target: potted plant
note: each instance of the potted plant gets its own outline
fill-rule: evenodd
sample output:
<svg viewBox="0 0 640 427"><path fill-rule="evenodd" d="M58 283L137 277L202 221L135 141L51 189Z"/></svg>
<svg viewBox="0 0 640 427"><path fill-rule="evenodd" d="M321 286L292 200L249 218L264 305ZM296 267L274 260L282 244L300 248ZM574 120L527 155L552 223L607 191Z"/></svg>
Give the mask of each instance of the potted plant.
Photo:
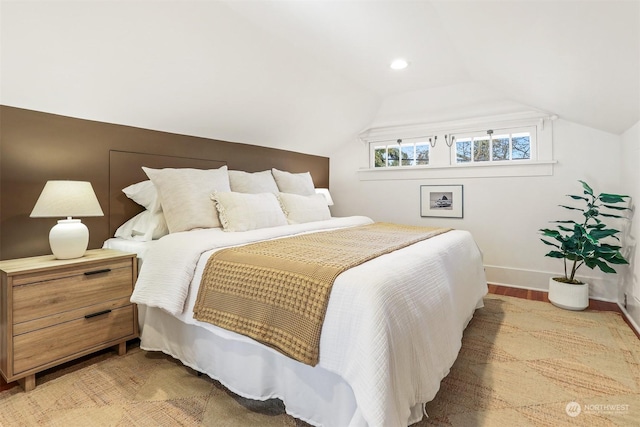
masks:
<svg viewBox="0 0 640 427"><path fill-rule="evenodd" d="M583 217L579 222L572 220L551 221L558 224L556 229L543 229L539 230L546 238L541 238L542 242L555 248L544 256L563 259L564 263L564 276L551 278L549 282L549 299L553 304L562 308L574 310L582 310L588 307L589 301L589 291L588 284L576 279L576 271L584 265L592 269L597 268L606 273L617 273L611 264L629 264L620 252L621 246L608 243L619 239L616 235L621 231L608 227L601 218L625 218L619 212L630 208L616 205L624 202L629 196L605 193L595 195L591 187L583 181L579 181L583 187L583 196L568 195L571 199L581 201L582 207L559 205L566 209L581 212Z"/></svg>

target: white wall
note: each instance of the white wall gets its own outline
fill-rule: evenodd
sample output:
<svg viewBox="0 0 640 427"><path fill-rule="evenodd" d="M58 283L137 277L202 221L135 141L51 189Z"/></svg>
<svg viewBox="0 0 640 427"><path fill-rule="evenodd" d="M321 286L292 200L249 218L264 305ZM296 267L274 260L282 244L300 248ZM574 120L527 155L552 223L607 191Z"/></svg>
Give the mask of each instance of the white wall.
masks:
<svg viewBox="0 0 640 427"><path fill-rule="evenodd" d="M378 221L387 221L419 225L447 226L471 231L483 252L489 282L546 290L550 274L562 272L562 261L543 257L548 248L539 241L538 229L549 226L548 221L556 219L568 219L569 212L556 205L571 202L564 195L571 193L580 195L582 188L577 179L585 180L598 192L621 193L620 176L621 142L620 137L560 119L554 122L554 157L558 162L554 167L554 176L502 178L428 179L361 181L356 172L359 168L367 166L367 151L362 142L353 140L331 156L331 188L335 203L331 211L335 215L365 214ZM464 188L464 219L421 218L419 210L419 188L426 184L462 184ZM592 283L592 297L617 301L616 275L605 275L584 267L578 272Z"/></svg>
<svg viewBox="0 0 640 427"><path fill-rule="evenodd" d="M628 255L631 265L623 279L620 288L619 302L624 304L624 295L627 294L627 305L626 309L637 325L640 325L640 251L637 247L637 242L640 237L640 219L637 212L640 195L640 121L622 135L622 185L624 192L634 198L634 218L626 244L629 249Z"/></svg>
<svg viewBox="0 0 640 427"><path fill-rule="evenodd" d="M313 154L328 155L332 147L366 125L375 114L379 103L378 97L369 90L319 62L314 52L276 36L266 29L247 21L225 2L202 1L198 2L154 1L84 2L73 1L3 2L0 17L0 76L0 104L68 116L176 133L272 147Z"/></svg>

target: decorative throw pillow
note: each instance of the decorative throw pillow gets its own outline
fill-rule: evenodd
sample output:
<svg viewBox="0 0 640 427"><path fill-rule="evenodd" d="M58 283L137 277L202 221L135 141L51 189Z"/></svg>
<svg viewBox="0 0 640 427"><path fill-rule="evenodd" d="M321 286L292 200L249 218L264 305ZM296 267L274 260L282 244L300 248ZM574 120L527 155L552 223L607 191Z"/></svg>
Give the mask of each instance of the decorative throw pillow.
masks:
<svg viewBox="0 0 640 427"><path fill-rule="evenodd" d="M241 171L233 170L229 170L230 187L232 192L251 193L255 194L268 192L276 194L280 191L270 170L252 173Z"/></svg>
<svg viewBox="0 0 640 427"><path fill-rule="evenodd" d="M272 193L264 193L256 194L232 192L214 192L211 196L219 213L219 217L224 231L238 232L239 231L246 231L263 228L287 225L287 220L283 212L277 197Z"/></svg>
<svg viewBox="0 0 640 427"><path fill-rule="evenodd" d="M151 212L161 212L161 205L156 188L150 180L146 180L129 186L121 190L126 196L138 204L144 207Z"/></svg>
<svg viewBox="0 0 640 427"><path fill-rule="evenodd" d="M291 193L306 196L315 194L315 188L310 172L298 173L292 173L278 170L274 168L272 171L273 176L277 184L279 191L283 193Z"/></svg>
<svg viewBox="0 0 640 427"><path fill-rule="evenodd" d="M170 168L160 169L143 168L157 189L160 201L169 229L171 233L190 230L197 228L212 228L221 226L216 210L210 199L210 194L216 191L230 191L227 166L223 166L217 169L210 169L206 170L185 168L181 169Z"/></svg>
<svg viewBox="0 0 640 427"><path fill-rule="evenodd" d="M293 224L332 219L325 196L321 194L316 194L309 196L303 196L295 194L285 193L280 193L279 198L284 212L287 218L289 224Z"/></svg>

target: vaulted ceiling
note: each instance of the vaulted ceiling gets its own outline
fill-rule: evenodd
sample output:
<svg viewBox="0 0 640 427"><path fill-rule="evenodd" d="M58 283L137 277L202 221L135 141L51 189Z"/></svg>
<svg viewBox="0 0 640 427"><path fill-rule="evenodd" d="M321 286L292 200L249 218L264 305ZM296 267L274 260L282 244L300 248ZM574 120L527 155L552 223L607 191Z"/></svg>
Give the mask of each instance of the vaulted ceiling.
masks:
<svg viewBox="0 0 640 427"><path fill-rule="evenodd" d="M446 111L449 116L483 104L517 105L550 112L572 121L618 135L640 120L640 1L632 1L260 1L55 1L1 1L0 104L76 117L327 155L366 127L383 122L389 109L396 111L395 121L428 121ZM411 62L405 71L390 70L388 63L398 56ZM430 111L412 107L428 98ZM397 114L400 103L407 115Z"/></svg>

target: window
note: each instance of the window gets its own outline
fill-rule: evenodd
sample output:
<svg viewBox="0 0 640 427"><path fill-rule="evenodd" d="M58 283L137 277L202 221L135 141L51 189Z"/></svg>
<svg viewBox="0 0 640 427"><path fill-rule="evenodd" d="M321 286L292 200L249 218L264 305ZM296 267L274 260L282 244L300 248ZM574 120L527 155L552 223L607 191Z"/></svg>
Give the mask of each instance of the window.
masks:
<svg viewBox="0 0 640 427"><path fill-rule="evenodd" d="M393 143L385 142L373 143L370 145L372 152L372 162L375 168L425 166L429 164L430 145L427 141L421 140L399 140Z"/></svg>
<svg viewBox="0 0 640 427"><path fill-rule="evenodd" d="M359 140L366 145L361 156L366 157L367 165L359 170L358 174L362 180L376 180L491 177L546 176L552 175L555 162L553 158L553 123L558 117L531 110L511 113L495 116L477 117L447 122L425 123L371 128L359 134Z"/></svg>
<svg viewBox="0 0 640 427"><path fill-rule="evenodd" d="M532 154L535 138L535 128L521 128L519 129L511 129L489 130L485 132L469 133L460 136L456 138L454 155L456 164L529 160L534 158Z"/></svg>

